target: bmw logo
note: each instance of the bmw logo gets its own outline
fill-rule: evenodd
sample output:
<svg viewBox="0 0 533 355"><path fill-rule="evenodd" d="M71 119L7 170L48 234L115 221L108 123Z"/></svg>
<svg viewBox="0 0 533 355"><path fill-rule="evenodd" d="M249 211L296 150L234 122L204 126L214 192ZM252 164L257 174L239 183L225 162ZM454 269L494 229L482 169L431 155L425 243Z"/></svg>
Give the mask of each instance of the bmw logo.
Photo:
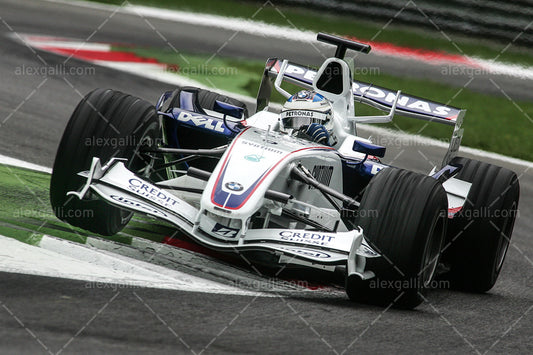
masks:
<svg viewBox="0 0 533 355"><path fill-rule="evenodd" d="M225 184L225 186L226 188L232 191L241 191L243 190L243 186L239 183L235 182L229 182Z"/></svg>
<svg viewBox="0 0 533 355"><path fill-rule="evenodd" d="M309 93L306 91L303 90L297 93L297 97L300 99L304 99L309 97Z"/></svg>

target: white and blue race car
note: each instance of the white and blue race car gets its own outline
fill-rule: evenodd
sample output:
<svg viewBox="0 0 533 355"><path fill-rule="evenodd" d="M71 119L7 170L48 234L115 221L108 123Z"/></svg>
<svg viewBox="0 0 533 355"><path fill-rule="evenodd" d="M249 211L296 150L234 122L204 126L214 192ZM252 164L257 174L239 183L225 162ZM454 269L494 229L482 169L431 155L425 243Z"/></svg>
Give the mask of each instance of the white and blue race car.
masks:
<svg viewBox="0 0 533 355"><path fill-rule="evenodd" d="M246 105L235 99L199 88L185 87L164 93L155 106L141 99L109 89L95 89L78 104L64 132L54 164L50 192L52 206L58 217L75 226L104 235L113 235L125 227L134 213L145 214L170 223L200 244L219 251L239 254L251 262L281 268L315 268L323 270L345 270L347 295L353 300L409 308L418 306L435 277L446 279L455 288L483 293L493 287L500 272L512 233L519 197L519 184L516 174L503 168L456 156L462 137L463 110L353 80L350 67L344 57L347 49L368 53L370 46L319 32L317 40L336 45L335 56L327 59L318 70L276 59L268 59L258 94L255 114L249 114ZM441 164L426 175L387 165L380 161L387 149L357 135L356 124L390 122L396 114L454 126L450 146ZM280 114L269 107L273 88L289 99L291 95L281 87L283 82L290 82L319 95L331 105L328 140L317 140L315 132L302 136L287 128ZM355 116L354 102L370 105L388 113L381 116Z"/></svg>

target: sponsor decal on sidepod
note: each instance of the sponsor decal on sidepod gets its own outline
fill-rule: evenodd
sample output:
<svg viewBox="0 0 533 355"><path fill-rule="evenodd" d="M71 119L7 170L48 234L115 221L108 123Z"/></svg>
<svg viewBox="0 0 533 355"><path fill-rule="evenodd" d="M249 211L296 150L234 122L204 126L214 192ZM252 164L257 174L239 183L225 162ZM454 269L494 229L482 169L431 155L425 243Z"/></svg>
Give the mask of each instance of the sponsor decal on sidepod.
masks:
<svg viewBox="0 0 533 355"><path fill-rule="evenodd" d="M203 127L214 131L223 133L225 132L224 125L224 121L216 121L212 119L200 115L196 115L186 112L182 111L177 115L177 120L184 122L190 122L198 127Z"/></svg>

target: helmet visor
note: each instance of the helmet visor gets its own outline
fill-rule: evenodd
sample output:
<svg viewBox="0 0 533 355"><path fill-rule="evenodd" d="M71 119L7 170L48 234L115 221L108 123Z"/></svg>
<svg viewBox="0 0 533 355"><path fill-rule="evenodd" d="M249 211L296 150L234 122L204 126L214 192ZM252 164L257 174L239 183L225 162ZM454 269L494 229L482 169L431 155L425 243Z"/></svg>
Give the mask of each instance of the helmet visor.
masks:
<svg viewBox="0 0 533 355"><path fill-rule="evenodd" d="M297 129L304 125L308 125L314 123L318 123L323 125L327 123L332 111L324 112L309 110L287 110L282 112L281 112L280 116L282 120L284 129Z"/></svg>

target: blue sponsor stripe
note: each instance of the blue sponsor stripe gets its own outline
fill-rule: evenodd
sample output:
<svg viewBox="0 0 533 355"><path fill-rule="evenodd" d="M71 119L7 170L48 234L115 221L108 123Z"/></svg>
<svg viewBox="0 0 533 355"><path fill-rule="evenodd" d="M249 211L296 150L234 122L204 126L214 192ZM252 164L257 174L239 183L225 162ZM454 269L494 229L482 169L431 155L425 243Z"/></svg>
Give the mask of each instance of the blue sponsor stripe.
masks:
<svg viewBox="0 0 533 355"><path fill-rule="evenodd" d="M239 194L231 193L227 192L222 189L225 175L227 168L229 165L229 160L228 160L219 178L214 190L213 199L212 197L213 202L219 206L232 209L236 209L244 203L253 192L267 171L266 171L247 189L243 192Z"/></svg>
<svg viewBox="0 0 533 355"><path fill-rule="evenodd" d="M244 129L234 140L226 154L226 157L223 163L223 167L218 176L211 194L211 201L217 206L230 209L240 209L258 187L275 168L283 161L292 154L307 150L322 150L320 151L328 150L335 151L334 147L327 147L319 146L302 148L295 151L290 152L280 159L272 166L267 169L244 193L237 195L228 193L222 190L222 186L226 172L230 159L231 153L241 135L249 128Z"/></svg>

